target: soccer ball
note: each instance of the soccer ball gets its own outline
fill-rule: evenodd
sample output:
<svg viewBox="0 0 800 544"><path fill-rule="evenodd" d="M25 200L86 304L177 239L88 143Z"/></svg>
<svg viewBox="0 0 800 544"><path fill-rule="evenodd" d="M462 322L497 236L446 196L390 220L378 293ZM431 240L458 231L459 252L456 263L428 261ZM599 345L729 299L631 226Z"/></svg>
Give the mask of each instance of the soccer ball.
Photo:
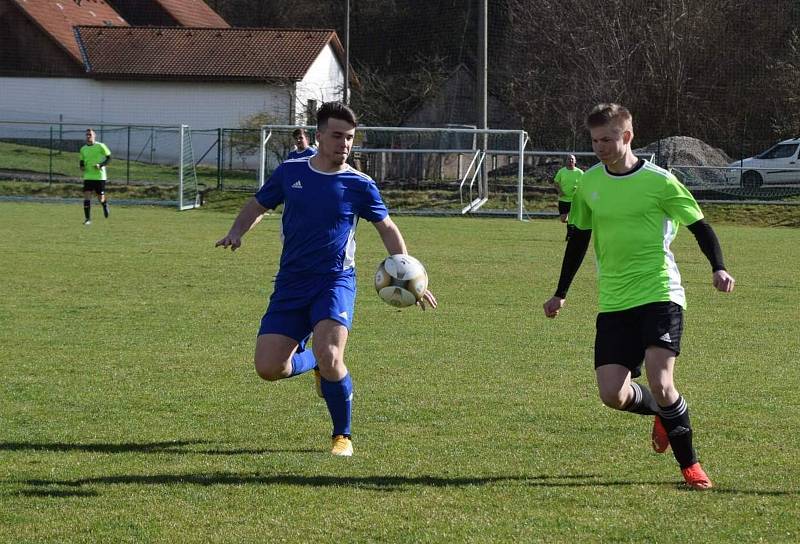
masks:
<svg viewBox="0 0 800 544"><path fill-rule="evenodd" d="M375 288L380 298L385 302L393 306L401 308L414 305L420 300L427 289L428 281L427 273L422 263L415 258L404 254L390 255L379 265L375 274Z"/></svg>

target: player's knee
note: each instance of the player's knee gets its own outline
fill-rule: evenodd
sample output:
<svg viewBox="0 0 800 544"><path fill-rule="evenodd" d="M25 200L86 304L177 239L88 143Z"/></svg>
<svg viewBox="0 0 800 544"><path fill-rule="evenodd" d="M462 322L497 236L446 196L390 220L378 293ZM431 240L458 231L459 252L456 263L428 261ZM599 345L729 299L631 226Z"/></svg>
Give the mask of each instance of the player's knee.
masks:
<svg viewBox="0 0 800 544"><path fill-rule="evenodd" d="M277 361L272 361L267 358L256 358L255 363L255 370L259 377L268 381L274 381L289 377L291 373L291 363L288 361L283 362Z"/></svg>
<svg viewBox="0 0 800 544"><path fill-rule="evenodd" d="M628 398L622 391L616 390L611 391L607 390L600 390L600 398L604 405L612 409L621 410L627 404Z"/></svg>
<svg viewBox="0 0 800 544"><path fill-rule="evenodd" d="M655 401L661 406L666 406L672 403L669 401L677 396L677 391L672 383L650 383L650 389Z"/></svg>
<svg viewBox="0 0 800 544"><path fill-rule="evenodd" d="M317 365L322 369L333 369L343 364L343 357L339 350L333 347L329 347L315 350L315 357L317 361Z"/></svg>

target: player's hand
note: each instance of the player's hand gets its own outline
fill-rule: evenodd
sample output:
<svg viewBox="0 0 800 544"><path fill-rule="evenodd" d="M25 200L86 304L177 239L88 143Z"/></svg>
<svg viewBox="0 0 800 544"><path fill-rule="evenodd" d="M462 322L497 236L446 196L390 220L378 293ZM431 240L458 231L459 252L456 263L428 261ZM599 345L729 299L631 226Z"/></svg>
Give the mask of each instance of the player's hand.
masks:
<svg viewBox="0 0 800 544"><path fill-rule="evenodd" d="M550 318L554 318L558 316L560 310L564 305L565 299L558 297L554 296L545 302L543 306L544 312L546 317Z"/></svg>
<svg viewBox="0 0 800 544"><path fill-rule="evenodd" d="M226 250L229 246L232 252L241 246L241 237L228 234L224 238L219 240L215 243L215 247L221 246Z"/></svg>
<svg viewBox="0 0 800 544"><path fill-rule="evenodd" d="M712 282L714 287L719 291L724 292L733 292L735 284L735 279L731 276L724 270L719 270L713 273L713 278Z"/></svg>
<svg viewBox="0 0 800 544"><path fill-rule="evenodd" d="M438 304L436 299L432 293L428 290L426 290L421 299L416 303L422 310L426 310L426 305L430 306L432 309L436 308Z"/></svg>

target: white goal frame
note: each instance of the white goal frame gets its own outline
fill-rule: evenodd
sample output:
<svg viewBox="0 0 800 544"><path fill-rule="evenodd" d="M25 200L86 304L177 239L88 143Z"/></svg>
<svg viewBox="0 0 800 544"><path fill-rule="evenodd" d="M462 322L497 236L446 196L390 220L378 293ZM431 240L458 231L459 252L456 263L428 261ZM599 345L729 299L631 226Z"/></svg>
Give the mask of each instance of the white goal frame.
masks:
<svg viewBox="0 0 800 544"><path fill-rule="evenodd" d="M189 125L181 124L179 130L180 137L179 146L179 176L178 199L178 210L182 211L199 207L200 203L196 170L194 159L191 132ZM187 160L189 167L187 168Z"/></svg>
<svg viewBox="0 0 800 544"><path fill-rule="evenodd" d="M358 126L355 133L364 133L368 142L368 133L419 133L462 134L473 135L473 145L469 148L441 149L406 149L362 147L354 146L352 152L391 154L461 154L472 157L470 164L460 181L459 190L463 205L465 195L469 195L461 214L474 213L487 202L489 197L488 177L481 174L485 158L492 155L517 157L517 218L524 221L523 188L523 179L526 148L530 140L527 132L523 130L512 130L465 128L397 127L384 127ZM260 133L260 151L258 175L258 185L260 189L266 181L267 146L275 131L283 132L300 128L312 131L316 130L317 126L303 125L262 125ZM517 148L505 150L486 149L486 137L491 135L504 135L515 136Z"/></svg>

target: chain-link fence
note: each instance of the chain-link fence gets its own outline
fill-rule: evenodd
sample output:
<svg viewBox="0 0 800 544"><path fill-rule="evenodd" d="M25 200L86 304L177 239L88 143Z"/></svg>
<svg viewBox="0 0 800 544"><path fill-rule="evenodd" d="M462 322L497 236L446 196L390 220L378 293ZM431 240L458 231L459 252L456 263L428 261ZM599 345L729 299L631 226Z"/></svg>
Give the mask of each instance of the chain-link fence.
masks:
<svg viewBox="0 0 800 544"><path fill-rule="evenodd" d="M486 135L485 143L480 132L462 126L437 129L404 127L386 129L359 127L351 161L354 166L374 178L395 210L495 210L513 214L544 212L553 213L555 202L552 180L569 152L578 155L578 167L586 168L597 162L587 144L568 148L542 150L534 145L542 136L525 137L524 153L520 155L519 131L496 131ZM79 153L87 128L94 128L98 139L112 151L112 161L108 168L109 186L125 190L132 198L179 201L180 149L180 127L156 126L17 122L0 122L0 183L0 193L9 192L8 182L19 181L72 185L76 193L80 182ZM690 137L664 138L635 151L640 155L672 171L700 200L723 200L731 202L800 202L800 140L785 141L751 158L732 159L722 150ZM293 148L292 127L272 128L262 151L258 138L265 136L257 129L225 128L188 131L200 198L209 189L255 191L260 184L259 168L264 160L263 180L267 178ZM307 127L313 143L314 127Z"/></svg>
<svg viewBox="0 0 800 544"><path fill-rule="evenodd" d="M178 126L157 126L55 123L0 121L0 180L57 183L68 184L81 182L79 151L85 143L86 128L95 129L97 140L107 145L113 155L108 168L109 185L175 187L179 184L180 130ZM208 130L191 130L191 135L198 181L202 188L236 189L241 188L252 189L256 183L258 154L257 150L258 130L221 128Z"/></svg>

